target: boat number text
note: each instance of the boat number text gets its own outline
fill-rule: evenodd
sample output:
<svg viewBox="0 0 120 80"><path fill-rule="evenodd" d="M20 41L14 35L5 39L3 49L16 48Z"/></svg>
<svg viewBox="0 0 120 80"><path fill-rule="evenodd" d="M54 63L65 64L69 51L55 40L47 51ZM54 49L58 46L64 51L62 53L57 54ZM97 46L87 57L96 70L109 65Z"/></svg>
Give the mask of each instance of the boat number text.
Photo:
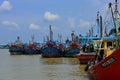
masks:
<svg viewBox="0 0 120 80"><path fill-rule="evenodd" d="M112 58L110 58L105 62L102 64L102 67L106 67L115 61L115 59L111 57Z"/></svg>

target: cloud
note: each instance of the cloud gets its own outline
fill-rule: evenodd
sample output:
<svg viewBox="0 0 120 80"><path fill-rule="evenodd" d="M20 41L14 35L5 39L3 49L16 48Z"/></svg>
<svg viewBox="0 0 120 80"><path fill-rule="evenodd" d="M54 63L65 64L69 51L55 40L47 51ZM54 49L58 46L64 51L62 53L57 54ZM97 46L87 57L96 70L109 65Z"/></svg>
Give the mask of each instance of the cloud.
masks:
<svg viewBox="0 0 120 80"><path fill-rule="evenodd" d="M52 12L45 12L44 17L46 20L53 21L59 19L59 15L51 13Z"/></svg>
<svg viewBox="0 0 120 80"><path fill-rule="evenodd" d="M33 24L30 24L29 29L34 30L39 30L39 26L35 24L31 23Z"/></svg>
<svg viewBox="0 0 120 80"><path fill-rule="evenodd" d="M73 18L69 18L68 21L70 25L70 26L74 28L75 26L75 20Z"/></svg>
<svg viewBox="0 0 120 80"><path fill-rule="evenodd" d="M83 27L89 27L90 26L90 22L88 21L80 20L80 25L78 26Z"/></svg>
<svg viewBox="0 0 120 80"><path fill-rule="evenodd" d="M4 1L3 2L0 6L0 10L11 10L12 8L12 6L9 1L6 0Z"/></svg>
<svg viewBox="0 0 120 80"><path fill-rule="evenodd" d="M18 24L16 22L10 21L2 21L1 24L7 26L11 26L18 27Z"/></svg>
<svg viewBox="0 0 120 80"><path fill-rule="evenodd" d="M76 22L74 18L69 18L68 20L70 27L74 28L81 27L89 27L90 26L90 22L88 21L80 20L79 23L77 19Z"/></svg>

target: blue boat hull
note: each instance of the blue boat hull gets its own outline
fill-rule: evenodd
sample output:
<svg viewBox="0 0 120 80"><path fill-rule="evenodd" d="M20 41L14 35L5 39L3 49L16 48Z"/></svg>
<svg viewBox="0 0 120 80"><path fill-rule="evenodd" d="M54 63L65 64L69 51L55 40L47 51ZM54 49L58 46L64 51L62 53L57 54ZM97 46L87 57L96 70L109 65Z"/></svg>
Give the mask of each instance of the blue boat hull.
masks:
<svg viewBox="0 0 120 80"><path fill-rule="evenodd" d="M68 48L66 48L65 53L65 57L76 57L76 54L80 53L80 49L79 48L75 48L75 49L70 47Z"/></svg>
<svg viewBox="0 0 120 80"><path fill-rule="evenodd" d="M60 57L61 55L61 51L58 47L54 46L50 47L51 46L46 46L42 48L41 49L42 57Z"/></svg>
<svg viewBox="0 0 120 80"><path fill-rule="evenodd" d="M28 55L29 54L33 55L36 54L40 54L40 50L32 49L31 49L27 48L29 49L24 49L24 53L22 53Z"/></svg>
<svg viewBox="0 0 120 80"><path fill-rule="evenodd" d="M24 50L22 49L24 48L11 48L13 47L9 48L9 51L11 55L18 55L22 54Z"/></svg>

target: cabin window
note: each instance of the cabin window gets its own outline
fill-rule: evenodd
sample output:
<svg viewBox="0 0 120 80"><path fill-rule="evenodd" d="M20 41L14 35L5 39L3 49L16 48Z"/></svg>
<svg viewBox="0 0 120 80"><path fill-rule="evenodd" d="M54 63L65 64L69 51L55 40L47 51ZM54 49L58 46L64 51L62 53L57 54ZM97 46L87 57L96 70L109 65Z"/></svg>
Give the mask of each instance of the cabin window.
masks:
<svg viewBox="0 0 120 80"><path fill-rule="evenodd" d="M104 48L104 43L103 41L101 47Z"/></svg>
<svg viewBox="0 0 120 80"><path fill-rule="evenodd" d="M110 46L112 46L112 42L107 42L107 47Z"/></svg>
<svg viewBox="0 0 120 80"><path fill-rule="evenodd" d="M107 48L111 48L109 49L114 48L112 46L112 42L107 42Z"/></svg>
<svg viewBox="0 0 120 80"><path fill-rule="evenodd" d="M104 42L98 42L97 45L98 48L104 48Z"/></svg>

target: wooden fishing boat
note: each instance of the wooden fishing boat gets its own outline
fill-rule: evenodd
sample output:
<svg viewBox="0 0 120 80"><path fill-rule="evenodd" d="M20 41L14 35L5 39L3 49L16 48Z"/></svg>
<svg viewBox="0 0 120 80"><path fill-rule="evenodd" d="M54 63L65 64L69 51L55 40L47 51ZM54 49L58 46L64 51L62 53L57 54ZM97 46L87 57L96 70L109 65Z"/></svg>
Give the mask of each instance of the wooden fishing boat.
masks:
<svg viewBox="0 0 120 80"><path fill-rule="evenodd" d="M24 44L24 53L22 54L31 55L40 54L40 44L34 41L35 38L33 34L31 37L31 42L30 40L29 44Z"/></svg>
<svg viewBox="0 0 120 80"><path fill-rule="evenodd" d="M120 48L118 49L117 49L109 56L104 59L99 63L95 65L92 66L88 71L89 76L91 80L120 80L119 73L120 75L120 68L119 70L120 64L119 65L120 59L120 55L119 51L120 53Z"/></svg>
<svg viewBox="0 0 120 80"><path fill-rule="evenodd" d="M21 46L16 44L12 44L9 49L10 54L13 55L19 55L23 53L23 48L21 44Z"/></svg>
<svg viewBox="0 0 120 80"><path fill-rule="evenodd" d="M50 41L48 35L47 37L47 43L46 41L45 46L44 44L41 48L41 53L42 57L50 58L54 57L52 58L61 57L61 49L58 45L57 47L57 43L56 45L55 42L53 40L53 33L51 29L51 24L49 28L50 30Z"/></svg>
<svg viewBox="0 0 120 80"><path fill-rule="evenodd" d="M73 42L70 46L65 49L65 57L76 57L76 55L80 53L80 49L78 45L77 46L76 42Z"/></svg>
<svg viewBox="0 0 120 80"><path fill-rule="evenodd" d="M72 40L73 41L69 42L69 39L66 44L67 46L65 49L65 57L76 57L77 54L80 53L80 48L77 42L76 37L74 33L74 32L73 30L71 34Z"/></svg>
<svg viewBox="0 0 120 80"><path fill-rule="evenodd" d="M22 54L31 55L40 54L40 49L41 48L37 47L37 45L33 43L34 44L29 44L25 46L27 47L24 47L24 53Z"/></svg>
<svg viewBox="0 0 120 80"><path fill-rule="evenodd" d="M42 46L41 49L41 53L42 57L50 58L52 57L56 58L54 57L61 57L61 52L60 54L61 50L61 49L51 41L50 41L45 44L47 45Z"/></svg>
<svg viewBox="0 0 120 80"><path fill-rule="evenodd" d="M91 61L90 60L95 58L96 54L95 52L91 53L86 53L82 52L78 54L77 53L77 57L81 65L82 64L87 64L89 62L87 61Z"/></svg>
<svg viewBox="0 0 120 80"><path fill-rule="evenodd" d="M23 53L23 51L24 51L22 42L21 42L19 37L17 37L17 40L13 43L10 45L9 51L11 55L19 55Z"/></svg>
<svg viewBox="0 0 120 80"><path fill-rule="evenodd" d="M101 31L99 31L100 29L99 15L99 12L97 12L97 20L96 18L97 25L96 26L98 30L97 29L98 33L97 31L97 36L93 35L93 27L91 31L89 29L89 34L88 35L90 36L81 36L83 37L79 36L79 38L81 42L81 51L78 55L77 53L77 57L79 60L80 64L87 64L89 60L91 60L95 58L96 56L96 48L97 40L99 40L101 35L100 34Z"/></svg>
<svg viewBox="0 0 120 80"><path fill-rule="evenodd" d="M112 17L113 17L114 24L116 31L113 33L115 33L113 39L109 41L108 40L104 40L104 38L100 41L102 41L102 46L104 47L99 47L98 50L99 52L98 57L94 60L89 62L92 64L89 64L88 71L89 76L91 80L120 80L120 75L119 77L120 71L120 67L119 69L120 65L119 63L120 61L120 47L119 49L120 41L120 37L119 35L120 31L118 30L120 26L118 25L120 25L119 22L119 18L117 14L118 14L118 9L117 5L118 7L117 3L118 4L117 0L115 0L115 11L113 16L112 7L112 3L109 4L109 7L112 13ZM115 15L117 16L114 16Z"/></svg>
<svg viewBox="0 0 120 80"><path fill-rule="evenodd" d="M76 57L76 55L80 52L79 48L74 49L70 47L68 48L67 48L65 52L65 56L63 57Z"/></svg>

